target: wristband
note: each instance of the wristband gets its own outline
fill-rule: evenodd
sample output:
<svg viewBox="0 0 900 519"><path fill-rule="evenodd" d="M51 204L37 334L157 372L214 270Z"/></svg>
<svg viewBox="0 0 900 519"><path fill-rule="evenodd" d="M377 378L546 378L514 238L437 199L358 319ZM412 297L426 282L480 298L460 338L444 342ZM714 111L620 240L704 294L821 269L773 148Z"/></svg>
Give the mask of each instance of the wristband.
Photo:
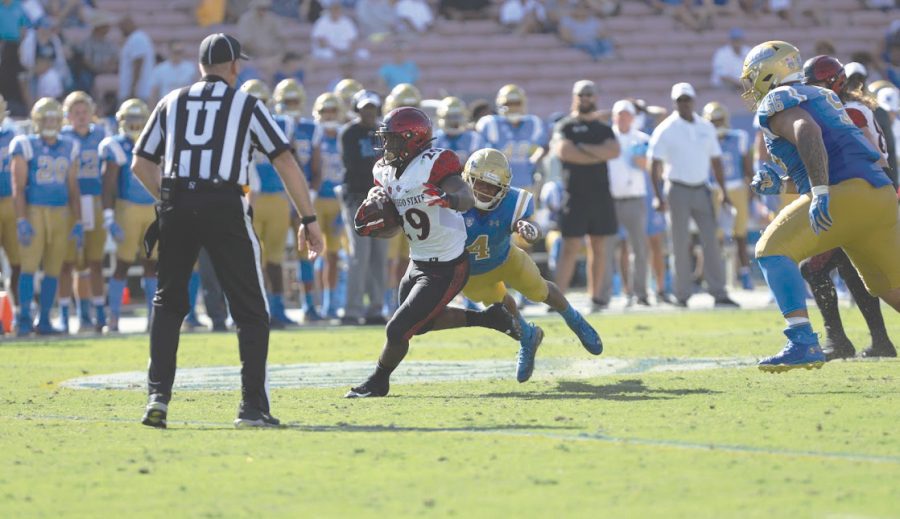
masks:
<svg viewBox="0 0 900 519"><path fill-rule="evenodd" d="M824 195L828 195L829 191L829 186L825 185L819 185L815 186L812 186L811 191L812 196L816 197Z"/></svg>
<svg viewBox="0 0 900 519"><path fill-rule="evenodd" d="M317 221L317 217L314 213L313 215L307 216L302 216L300 220L301 225L307 225L313 223Z"/></svg>

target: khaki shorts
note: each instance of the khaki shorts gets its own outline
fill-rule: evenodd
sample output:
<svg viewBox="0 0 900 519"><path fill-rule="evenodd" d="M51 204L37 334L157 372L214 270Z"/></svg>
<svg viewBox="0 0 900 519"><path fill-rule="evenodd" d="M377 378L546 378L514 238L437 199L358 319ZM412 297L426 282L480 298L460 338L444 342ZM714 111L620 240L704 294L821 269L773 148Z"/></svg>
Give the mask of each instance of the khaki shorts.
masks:
<svg viewBox="0 0 900 519"><path fill-rule="evenodd" d="M69 243L71 230L71 214L69 206L42 206L32 205L27 207L26 216L35 233L29 246L20 246L22 273L36 273L41 266L45 275L53 277L59 277Z"/></svg>
<svg viewBox="0 0 900 519"><path fill-rule="evenodd" d="M21 264L21 257L16 224L17 218L15 212L13 200L11 196L10 197L0 198L0 246L2 246L5 252L10 265L17 266Z"/></svg>

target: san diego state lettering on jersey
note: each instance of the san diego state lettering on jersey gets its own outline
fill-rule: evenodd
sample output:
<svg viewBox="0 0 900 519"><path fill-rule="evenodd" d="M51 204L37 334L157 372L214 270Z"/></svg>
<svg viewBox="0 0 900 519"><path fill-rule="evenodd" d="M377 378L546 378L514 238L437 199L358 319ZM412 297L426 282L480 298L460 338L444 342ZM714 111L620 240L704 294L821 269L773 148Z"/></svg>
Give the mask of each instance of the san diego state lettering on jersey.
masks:
<svg viewBox="0 0 900 519"><path fill-rule="evenodd" d="M257 177L259 180L259 187L258 192L265 193L279 193L284 192L284 186L276 170L266 155L258 150L255 150L253 163L255 167ZM272 117L287 137L293 134L293 122L291 118L283 115L275 115Z"/></svg>
<svg viewBox="0 0 900 519"><path fill-rule="evenodd" d="M0 198L10 197L12 193L11 166L10 153L11 143L13 139L17 134L12 128L0 128Z"/></svg>
<svg viewBox="0 0 900 519"><path fill-rule="evenodd" d="M139 180L132 174L131 167L134 142L126 135L118 134L104 139L101 143L99 149L101 163L112 162L120 167L118 178L117 193L118 198L134 204L145 205L150 205L154 203L154 199Z"/></svg>
<svg viewBox="0 0 900 519"><path fill-rule="evenodd" d="M78 134L71 125L63 127L60 134L79 143L80 151L80 164L78 175L79 192L83 195L99 196L102 192L102 182L98 152L100 143L107 135L104 126L91 124L86 135Z"/></svg>
<svg viewBox="0 0 900 519"><path fill-rule="evenodd" d="M876 163L882 156L853 123L836 94L830 90L814 86L796 84L776 88L766 95L757 110L756 119L763 133L766 146L772 158L791 177L801 194L809 192L810 188L809 178L797 148L789 141L774 134L769 127L769 119L777 113L795 107L803 108L816 122L821 129L823 139L828 156L829 184L833 185L852 178L862 178L876 188L891 184L890 179Z"/></svg>
<svg viewBox="0 0 900 519"><path fill-rule="evenodd" d="M497 115L487 115L478 121L476 128L481 135L486 145L499 150L507 157L512 173L511 186L516 187L528 187L534 184L534 173L536 165L531 162L530 158L535 149L544 145L547 138L543 122L536 115L524 115L518 125L513 126L507 118Z"/></svg>
<svg viewBox="0 0 900 519"><path fill-rule="evenodd" d="M533 194L517 188L510 188L509 192L493 211L483 211L476 208L470 209L463 215L467 231L466 249L469 253L471 275L484 274L502 265L509 255L511 235L515 230L516 221L530 217L534 212Z"/></svg>
<svg viewBox="0 0 900 519"><path fill-rule="evenodd" d="M422 152L410 161L400 177L396 177L397 168L378 161L373 169L373 173L376 184L383 187L396 206L400 214L404 231L410 243L410 258L419 261L451 261L460 256L464 251L466 239L466 230L462 215L452 209L426 205L424 192L425 184L439 185L448 176L461 174L462 166L456 154L450 150L432 148Z"/></svg>
<svg viewBox="0 0 900 519"><path fill-rule="evenodd" d="M453 150L458 156L461 163L465 163L470 155L482 147L482 138L478 132L471 130L467 130L457 135L450 135L441 130L436 130L435 135L434 147L439 148Z"/></svg>
<svg viewBox="0 0 900 519"><path fill-rule="evenodd" d="M725 183L727 189L733 189L746 185L743 168L743 157L749 152L749 138L746 131L739 129L728 129L724 137L719 139L720 145L722 152L722 163ZM712 185L718 186L711 168L709 180Z"/></svg>
<svg viewBox="0 0 900 519"><path fill-rule="evenodd" d="M318 192L318 196L324 198L336 198L335 188L343 183L345 172L340 147L340 131L334 132L334 135L329 135L320 125L313 140L313 147L319 149L321 174L322 181Z"/></svg>
<svg viewBox="0 0 900 519"><path fill-rule="evenodd" d="M309 119L302 118L294 124L293 139L294 151L299 164L306 176L307 181L310 181L312 177L312 157L313 141L317 126L315 122ZM285 130L285 133L290 139L291 133Z"/></svg>
<svg viewBox="0 0 900 519"><path fill-rule="evenodd" d="M68 138L60 136L53 145L49 144L37 135L22 135L14 138L11 144L10 153L11 157L22 156L28 164L28 175L25 196L27 204L43 206L64 206L68 204L68 173L72 164L79 159L79 148L78 143Z"/></svg>

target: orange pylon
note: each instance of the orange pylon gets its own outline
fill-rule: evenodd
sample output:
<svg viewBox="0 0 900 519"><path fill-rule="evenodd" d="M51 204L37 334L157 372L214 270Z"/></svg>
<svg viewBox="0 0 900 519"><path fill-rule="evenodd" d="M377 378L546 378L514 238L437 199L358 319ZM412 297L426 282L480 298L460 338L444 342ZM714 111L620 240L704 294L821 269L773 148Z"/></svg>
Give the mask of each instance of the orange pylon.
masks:
<svg viewBox="0 0 900 519"><path fill-rule="evenodd" d="M129 289L126 285L123 289L123 293L122 302L123 305L129 305L131 301L130 300L130 291Z"/></svg>
<svg viewBox="0 0 900 519"><path fill-rule="evenodd" d="M13 318L13 312L11 299L9 295L5 290L0 293L0 323L2 323L2 330L4 334L12 332Z"/></svg>

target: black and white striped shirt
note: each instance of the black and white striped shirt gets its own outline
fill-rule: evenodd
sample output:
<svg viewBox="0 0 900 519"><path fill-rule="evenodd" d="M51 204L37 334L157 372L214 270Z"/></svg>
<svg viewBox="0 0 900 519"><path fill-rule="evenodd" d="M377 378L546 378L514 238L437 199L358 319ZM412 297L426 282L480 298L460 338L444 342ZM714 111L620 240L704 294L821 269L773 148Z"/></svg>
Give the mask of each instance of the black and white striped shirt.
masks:
<svg viewBox="0 0 900 519"><path fill-rule="evenodd" d="M158 164L163 161L163 177L170 177L211 180L219 179L242 185L248 185L248 172L254 148L267 155L270 159L291 148L291 144L262 102L249 94L231 87L222 78L207 75L197 83L171 92L160 101L151 115L135 147L137 155Z"/></svg>

